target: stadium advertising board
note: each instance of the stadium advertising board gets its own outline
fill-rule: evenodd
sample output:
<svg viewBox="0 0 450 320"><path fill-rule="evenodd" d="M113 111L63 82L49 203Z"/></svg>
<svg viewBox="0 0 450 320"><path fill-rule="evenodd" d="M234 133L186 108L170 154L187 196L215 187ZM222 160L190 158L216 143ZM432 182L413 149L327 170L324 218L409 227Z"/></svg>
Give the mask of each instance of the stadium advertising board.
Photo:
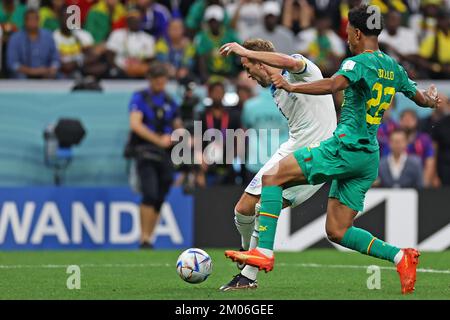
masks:
<svg viewBox="0 0 450 320"><path fill-rule="evenodd" d="M442 251L450 248L450 214L448 206L450 193L450 189L430 190L419 191L412 189L371 189L366 196L364 212L360 213L355 221L355 226L364 228L380 238L400 247L416 247L424 251ZM194 245L201 247L209 246L220 247L240 247L240 238L233 223L234 213L234 206L243 190L239 187L224 189L219 187L200 191L195 196L195 236ZM322 189L306 202L294 209L284 209L278 222L275 244L275 249L281 251L301 251L308 248L335 247L341 251L346 249L327 240L325 230L326 204L329 188L326 184ZM221 225L214 233L210 233L210 225Z"/></svg>
<svg viewBox="0 0 450 320"><path fill-rule="evenodd" d="M0 188L0 249L5 250L30 249L128 249L137 248L140 232L139 217L138 196L132 193L129 188L78 188L28 187L26 188ZM155 231L155 248L183 248L193 246L193 203L192 196L184 195L181 189L173 188L170 193L166 203L162 206L160 222Z"/></svg>

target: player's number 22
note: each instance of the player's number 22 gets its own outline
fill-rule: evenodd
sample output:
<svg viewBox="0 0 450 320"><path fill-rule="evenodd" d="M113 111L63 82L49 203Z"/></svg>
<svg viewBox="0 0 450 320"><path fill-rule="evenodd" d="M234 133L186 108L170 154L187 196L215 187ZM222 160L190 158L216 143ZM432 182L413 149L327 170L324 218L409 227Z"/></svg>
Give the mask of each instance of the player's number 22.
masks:
<svg viewBox="0 0 450 320"><path fill-rule="evenodd" d="M376 98L373 98L367 101L366 105L367 107L366 122L370 124L380 124L381 122L384 111L388 109L390 105L395 94L395 88L391 87L383 87L382 83L377 82L372 86L372 91L376 91ZM373 107L377 108L376 113L372 116L369 112ZM382 99L385 102L381 102Z"/></svg>

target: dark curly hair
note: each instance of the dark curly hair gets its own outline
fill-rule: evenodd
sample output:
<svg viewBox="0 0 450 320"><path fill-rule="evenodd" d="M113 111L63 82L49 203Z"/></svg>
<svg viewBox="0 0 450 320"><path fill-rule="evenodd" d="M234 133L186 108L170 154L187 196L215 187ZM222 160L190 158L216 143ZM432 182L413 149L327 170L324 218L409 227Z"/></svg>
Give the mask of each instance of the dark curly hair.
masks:
<svg viewBox="0 0 450 320"><path fill-rule="evenodd" d="M384 23L383 18L379 9L377 10L376 6L361 5L350 10L348 15L348 19L351 26L360 30L364 35L369 36L378 36L381 32L383 28ZM380 23L379 26L373 25L377 18ZM374 17L377 13L380 17Z"/></svg>

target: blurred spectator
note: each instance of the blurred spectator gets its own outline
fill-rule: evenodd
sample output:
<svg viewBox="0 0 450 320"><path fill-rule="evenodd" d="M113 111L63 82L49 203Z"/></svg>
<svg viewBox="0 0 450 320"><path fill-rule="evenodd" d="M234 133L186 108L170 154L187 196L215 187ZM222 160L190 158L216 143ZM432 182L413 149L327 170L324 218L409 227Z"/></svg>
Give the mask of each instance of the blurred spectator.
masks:
<svg viewBox="0 0 450 320"><path fill-rule="evenodd" d="M386 188L419 188L423 187L423 179L422 166L420 158L414 155L409 155L407 149L408 143L406 134L401 128L393 131L389 139L390 143L391 154L380 159L378 183L375 185Z"/></svg>
<svg viewBox="0 0 450 320"><path fill-rule="evenodd" d="M338 29L338 34L342 39L347 40L347 31L346 31L348 23L348 14L349 10L362 4L362 0L347 0L340 3L340 14L341 18L340 25ZM349 50L348 53L350 53Z"/></svg>
<svg viewBox="0 0 450 320"><path fill-rule="evenodd" d="M272 42L279 53L280 52L287 54L291 54L295 53L294 40L293 34L290 30L283 26L279 24L279 21L281 12L281 8L279 3L275 1L267 1L263 3L263 7L262 11L264 16L264 23L263 28L258 26L253 28L249 33L249 38L259 38L267 40Z"/></svg>
<svg viewBox="0 0 450 320"><path fill-rule="evenodd" d="M434 32L437 22L436 18L443 2L442 0L421 0L421 8L419 13L411 15L409 19L409 25L416 33L420 41L430 34Z"/></svg>
<svg viewBox="0 0 450 320"><path fill-rule="evenodd" d="M232 55L226 57L219 55L219 50L222 45L229 42L240 42L234 31L223 23L225 17L223 7L216 5L211 5L206 10L204 17L204 19L207 23L204 30L197 35L195 39L195 43L198 59L198 64L201 80L206 81L210 75L214 75L231 76L235 75L237 70L235 61L236 57Z"/></svg>
<svg viewBox="0 0 450 320"><path fill-rule="evenodd" d="M60 22L64 7L64 0L46 0L42 1L40 11L39 9L40 21L40 27L50 31L54 31L58 29L60 25Z"/></svg>
<svg viewBox="0 0 450 320"><path fill-rule="evenodd" d="M93 37L96 44L101 43L106 41L111 31L117 29L126 27L126 11L123 5L117 0L100 0L89 9L84 27L86 31L90 32Z"/></svg>
<svg viewBox="0 0 450 320"><path fill-rule="evenodd" d="M129 104L131 134L126 150L126 156L133 159L133 164L130 174L130 181L133 189L142 195L142 199L140 207L141 231L140 248L152 248L151 239L157 222L161 207L173 181L173 165L170 155L170 149L172 145L170 134L176 129L181 127L181 121L178 116L177 106L165 91L168 78L167 71L163 64L153 63L148 76L150 85L147 89L134 93Z"/></svg>
<svg viewBox="0 0 450 320"><path fill-rule="evenodd" d="M161 37L167 36L167 30L171 17L169 10L164 6L157 3L153 0L136 0L136 5L141 12L141 29L146 32L150 34L157 39Z"/></svg>
<svg viewBox="0 0 450 320"><path fill-rule="evenodd" d="M208 86L208 97L212 102L200 115L200 120L202 124L202 136L206 138L205 132L211 129L215 129L220 131L222 135L223 141L213 139L208 141L203 141L203 162L201 166L202 174L206 176L207 185L224 184L233 184L235 180L236 174L233 168L232 164L227 163L226 159L230 157L227 153L227 149L230 150L231 146L226 147L226 129L236 129L240 128L240 119L230 112L229 109L224 107L223 102L225 94L225 86L221 81L213 80ZM231 157L234 158L234 153Z"/></svg>
<svg viewBox="0 0 450 320"><path fill-rule="evenodd" d="M84 26L88 12L90 8L96 1L97 0L65 0L65 2L67 6L76 5L80 8L81 20L81 22Z"/></svg>
<svg viewBox="0 0 450 320"><path fill-rule="evenodd" d="M0 4L0 26L2 27L4 36L4 40L8 40L9 35L23 28L24 22L24 15L26 10L26 6L22 4L17 0L3 0Z"/></svg>
<svg viewBox="0 0 450 320"><path fill-rule="evenodd" d="M420 157L424 171L423 172L424 187L431 187L435 176L435 154L431 138L428 134L418 132L418 120L416 112L410 108L402 112L400 119L400 128L406 132L408 141L408 153Z"/></svg>
<svg viewBox="0 0 450 320"><path fill-rule="evenodd" d="M112 68L109 73L113 77L131 77L129 78L142 77L148 73L150 59L154 57L155 43L152 36L140 30L140 24L141 18L139 9L131 8L127 14L127 27L115 30L111 33L106 44L108 61Z"/></svg>
<svg viewBox="0 0 450 320"><path fill-rule="evenodd" d="M338 30L340 26L341 18L341 6L343 1L341 0L307 0L312 6L314 11L313 15L319 16L328 15L331 20L332 30Z"/></svg>
<svg viewBox="0 0 450 320"><path fill-rule="evenodd" d="M102 59L103 55L103 50L99 49L94 46L94 39L90 33L82 29L78 29L70 30L67 25L66 21L71 16L64 10L59 22L61 27L53 32L53 37L59 52L61 64L60 71L67 77L80 77L83 75L92 75L99 79L106 71L108 67L106 62Z"/></svg>
<svg viewBox="0 0 450 320"><path fill-rule="evenodd" d="M254 27L262 27L263 14L262 13L262 0L236 0L235 2L227 5L226 9L232 19L231 21L231 25L236 31L239 35L241 39L247 39L249 30L250 30Z"/></svg>
<svg viewBox="0 0 450 320"><path fill-rule="evenodd" d="M183 80L188 78L193 70L195 55L195 48L191 42L190 39L185 36L183 21L180 19L173 19L170 23L168 29L168 37L159 39L156 44L156 59L161 62L165 63L169 71L170 77L180 80Z"/></svg>
<svg viewBox="0 0 450 320"><path fill-rule="evenodd" d="M416 33L412 29L401 26L401 15L399 11L392 10L387 13L385 20L385 27L382 31L379 37L380 46L384 51L404 66L409 72L411 77L412 64L417 63L419 48L417 37Z"/></svg>
<svg viewBox="0 0 450 320"><path fill-rule="evenodd" d="M396 11L402 14L407 14L408 10L408 6L406 4L403 0L371 0L369 1L371 5L374 5L379 7L382 14L384 15L391 11Z"/></svg>
<svg viewBox="0 0 450 320"><path fill-rule="evenodd" d="M287 141L289 135L287 123L286 119L282 115L274 103L273 98L269 89L259 88L259 92L257 96L245 102L241 119L243 128L248 129L260 130L261 129L268 130L267 135L263 134L249 135L249 138L245 165L246 169L246 184L250 182L253 177L277 149L281 143ZM273 130L278 130L278 137L272 134Z"/></svg>
<svg viewBox="0 0 450 320"><path fill-rule="evenodd" d="M439 179L436 183L437 186L441 185L446 186L450 186L450 103L448 97L443 103L442 111L443 117L437 122L432 131L432 136L435 143L437 156L437 174Z"/></svg>
<svg viewBox="0 0 450 320"><path fill-rule="evenodd" d="M450 79L450 13L442 9L439 13L436 32L426 37L422 42L420 46L420 55L422 58L422 65L428 72L430 77L434 79Z"/></svg>
<svg viewBox="0 0 450 320"><path fill-rule="evenodd" d="M59 56L51 32L39 28L39 13L34 9L28 9L25 14L25 24L24 29L13 34L10 38L7 50L7 66L13 78L52 78L56 77L57 71L60 65Z"/></svg>
<svg viewBox="0 0 450 320"><path fill-rule="evenodd" d="M419 131L427 133L427 134L432 135L434 128L439 121L445 116L447 109L447 105L449 101L448 97L444 94L439 94L443 102L442 104L443 106L439 108L434 109L430 115L419 120Z"/></svg>
<svg viewBox="0 0 450 320"><path fill-rule="evenodd" d="M301 32L298 36L298 51L309 58L318 65L325 77L328 77L334 74L338 68L345 54L345 45L341 38L331 29L331 20L327 15L316 16L315 27Z"/></svg>
<svg viewBox="0 0 450 320"><path fill-rule="evenodd" d="M203 21L207 21L204 16L206 11L207 7L214 5L222 6L223 5L221 0L196 0L189 9L188 14L185 19L185 23L190 35L193 36L200 31ZM230 22L227 12L224 11L222 21L223 25L227 25L228 26Z"/></svg>
<svg viewBox="0 0 450 320"><path fill-rule="evenodd" d="M311 27L314 19L314 8L309 4L307 0L285 0L283 6L282 22L283 26L289 29L296 35L301 31L307 29Z"/></svg>
<svg viewBox="0 0 450 320"><path fill-rule="evenodd" d="M380 151L380 155L381 157L386 155L390 153L389 146L389 138L393 131L395 131L399 126L390 116L391 110L390 108L385 111L385 112L383 116L382 123L381 123L377 132L377 139L379 143Z"/></svg>

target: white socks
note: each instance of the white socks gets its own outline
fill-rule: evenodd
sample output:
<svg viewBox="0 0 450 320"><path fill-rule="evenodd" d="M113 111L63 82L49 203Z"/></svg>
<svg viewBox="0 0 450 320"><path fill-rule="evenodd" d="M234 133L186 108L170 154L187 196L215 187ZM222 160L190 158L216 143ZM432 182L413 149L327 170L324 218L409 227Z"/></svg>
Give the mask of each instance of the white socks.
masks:
<svg viewBox="0 0 450 320"><path fill-rule="evenodd" d="M400 262L403 257L404 253L403 254L403 250L401 250L395 255L394 260L395 265L396 265Z"/></svg>
<svg viewBox="0 0 450 320"><path fill-rule="evenodd" d="M235 224L237 229L241 235L241 245L244 250L248 250L250 245L250 241L252 236L253 230L254 232L255 217L254 215L250 216L248 216L241 214L235 210Z"/></svg>

